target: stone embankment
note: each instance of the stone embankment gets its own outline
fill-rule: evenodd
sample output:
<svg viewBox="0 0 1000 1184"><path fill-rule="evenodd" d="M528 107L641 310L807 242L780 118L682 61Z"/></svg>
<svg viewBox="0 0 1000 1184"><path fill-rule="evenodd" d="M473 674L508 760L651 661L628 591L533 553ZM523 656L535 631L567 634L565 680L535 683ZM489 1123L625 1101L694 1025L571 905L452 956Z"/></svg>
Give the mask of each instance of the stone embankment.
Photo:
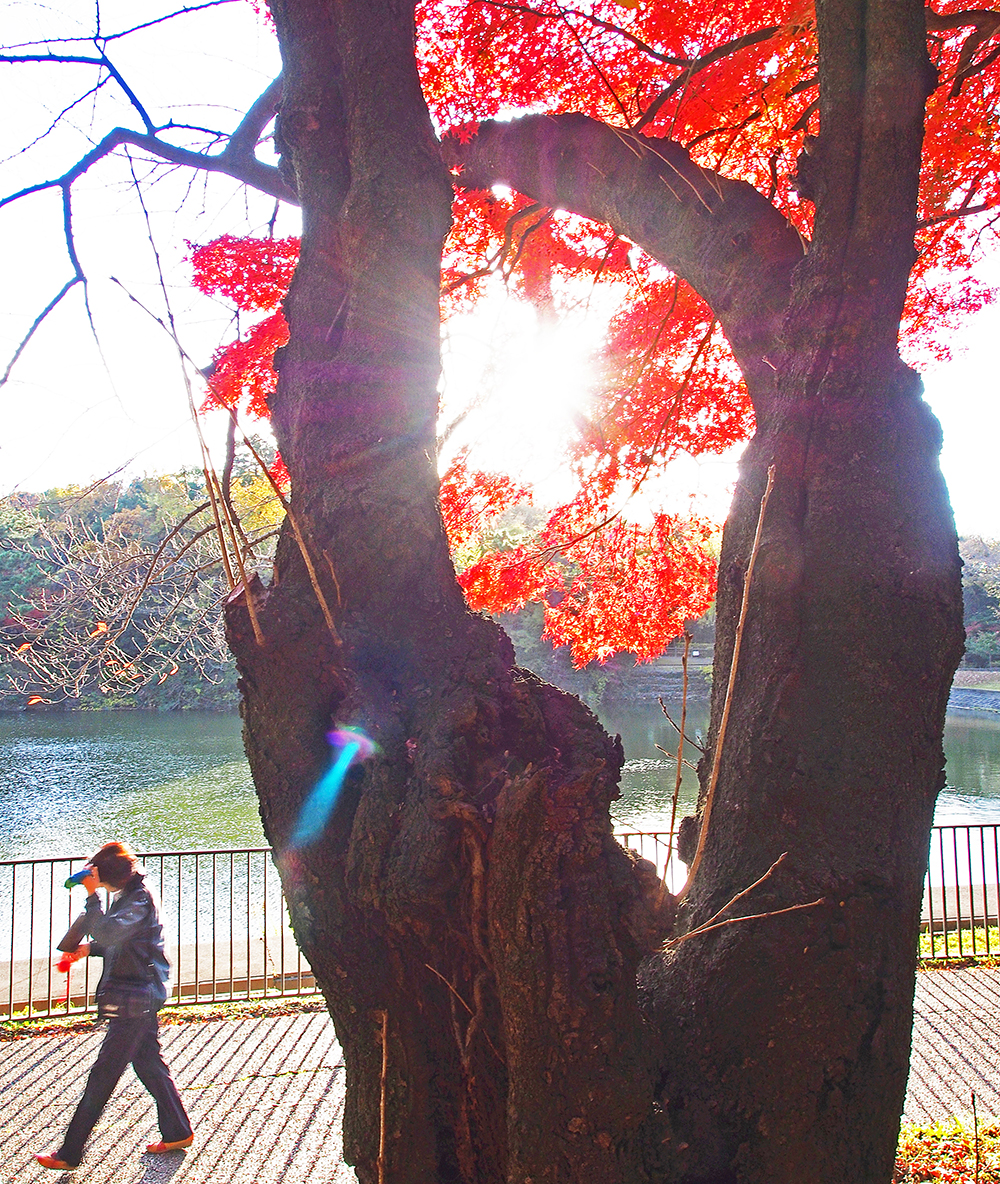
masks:
<svg viewBox="0 0 1000 1184"><path fill-rule="evenodd" d="M681 700L683 692L683 673L680 668L666 667L652 663L629 670L628 677L620 680L609 679L602 702L627 704L656 702L657 698L677 702ZM707 702L711 692L711 682L710 673L697 668L689 672L688 689L688 699L692 702Z"/></svg>
<svg viewBox="0 0 1000 1184"><path fill-rule="evenodd" d="M1000 714L1000 691L966 687L953 686L949 697L948 706L948 711L961 710L968 710L989 712Z"/></svg>
<svg viewBox="0 0 1000 1184"><path fill-rule="evenodd" d="M609 679L604 695L604 701L610 703L629 703L654 702L658 698L677 702L682 698L683 675L679 662L668 664L663 660L629 669L627 678ZM948 711L973 711L1000 714L1000 671L983 672L959 670L948 701ZM707 702L711 693L711 668L695 667L689 671L688 699L693 702ZM975 685L982 680L987 686Z"/></svg>

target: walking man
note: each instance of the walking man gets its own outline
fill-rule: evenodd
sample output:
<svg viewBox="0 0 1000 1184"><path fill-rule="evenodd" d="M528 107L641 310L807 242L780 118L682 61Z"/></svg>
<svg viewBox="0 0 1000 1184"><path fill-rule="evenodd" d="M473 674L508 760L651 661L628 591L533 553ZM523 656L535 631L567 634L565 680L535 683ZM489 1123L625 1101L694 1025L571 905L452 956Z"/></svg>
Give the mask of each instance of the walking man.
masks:
<svg viewBox="0 0 1000 1184"><path fill-rule="evenodd" d="M139 1079L156 1101L161 1141L146 1146L149 1153L161 1153L190 1146L194 1139L190 1123L159 1047L157 1012L166 1000L166 984L169 972L156 896L146 884L133 851L123 843L108 843L89 860L90 873L83 882L88 891L84 930L93 940L78 947L70 957L99 956L105 961L97 991L98 1017L109 1020L107 1031L83 1094L60 1148L54 1154L35 1156L43 1167L63 1171L74 1170L81 1162L84 1145L127 1065L131 1063ZM97 893L100 886L117 894L106 914Z"/></svg>

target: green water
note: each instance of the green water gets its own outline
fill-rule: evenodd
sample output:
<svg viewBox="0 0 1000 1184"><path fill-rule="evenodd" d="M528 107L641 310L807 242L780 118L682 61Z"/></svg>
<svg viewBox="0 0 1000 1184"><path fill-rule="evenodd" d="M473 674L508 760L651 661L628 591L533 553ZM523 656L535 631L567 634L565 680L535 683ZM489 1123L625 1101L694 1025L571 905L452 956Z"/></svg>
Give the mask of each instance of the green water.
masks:
<svg viewBox="0 0 1000 1184"><path fill-rule="evenodd" d="M205 713L104 712L57 715L0 715L0 859L85 855L113 837L144 851L265 845L240 737L240 720L234 716ZM675 765L656 745L676 750L676 733L655 706L604 715L608 730L622 734L626 755L621 797L613 806L615 821L622 827L640 830L663 829L668 821ZM1000 820L1000 717L956 713L947 719L948 786L938 802L937 822L990 822ZM689 706L687 731L694 739L707 730L707 704ZM679 813L691 811L698 791L693 771L684 769ZM668 706L676 720L680 712Z"/></svg>
<svg viewBox="0 0 1000 1184"><path fill-rule="evenodd" d="M111 838L127 841L142 851L265 845L241 738L238 717L211 713L161 713L136 711L0 716L0 859L87 854Z"/></svg>

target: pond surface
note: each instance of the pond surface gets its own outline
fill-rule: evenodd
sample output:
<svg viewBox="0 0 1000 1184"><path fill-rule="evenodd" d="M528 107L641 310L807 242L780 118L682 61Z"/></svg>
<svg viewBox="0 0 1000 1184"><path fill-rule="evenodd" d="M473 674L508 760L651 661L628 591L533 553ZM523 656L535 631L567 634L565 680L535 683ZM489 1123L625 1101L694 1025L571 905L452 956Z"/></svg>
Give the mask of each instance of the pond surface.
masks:
<svg viewBox="0 0 1000 1184"><path fill-rule="evenodd" d="M0 858L36 858L60 855L86 855L111 838L123 840L144 851L264 845L255 797L241 743L241 721L234 715L210 713L164 713L136 711L0 715Z"/></svg>
<svg viewBox="0 0 1000 1184"><path fill-rule="evenodd" d="M0 859L85 855L112 837L124 840L145 851L265 845L236 716L209 713L83 712L61 715L0 715ZM657 707L604 714L605 727L622 735L627 759L620 798L612 807L617 825L636 830L666 830L675 778L674 763L656 745L676 750L676 733ZM991 822L1000 820L1000 716L965 713L949 715L946 733L948 785L938 802L937 822ZM678 816L691 812L698 792L693 770L683 770ZM707 704L691 704L688 710L687 733L696 741L707 729ZM679 705L668 706L672 716L679 721Z"/></svg>

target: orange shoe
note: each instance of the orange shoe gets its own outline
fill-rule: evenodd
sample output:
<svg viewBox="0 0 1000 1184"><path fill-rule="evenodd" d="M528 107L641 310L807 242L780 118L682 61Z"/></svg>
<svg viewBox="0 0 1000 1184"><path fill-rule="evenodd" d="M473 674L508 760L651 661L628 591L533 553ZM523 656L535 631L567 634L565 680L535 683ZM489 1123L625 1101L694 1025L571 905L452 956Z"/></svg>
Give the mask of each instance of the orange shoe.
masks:
<svg viewBox="0 0 1000 1184"><path fill-rule="evenodd" d="M147 1153L159 1154L175 1150L184 1149L191 1146L193 1142L193 1134L183 1139L169 1142L161 1141L147 1145L146 1149Z"/></svg>
<svg viewBox="0 0 1000 1184"><path fill-rule="evenodd" d="M36 1160L44 1167L51 1170L55 1170L67 1172L76 1170L80 1165L69 1164L53 1155L35 1155Z"/></svg>

